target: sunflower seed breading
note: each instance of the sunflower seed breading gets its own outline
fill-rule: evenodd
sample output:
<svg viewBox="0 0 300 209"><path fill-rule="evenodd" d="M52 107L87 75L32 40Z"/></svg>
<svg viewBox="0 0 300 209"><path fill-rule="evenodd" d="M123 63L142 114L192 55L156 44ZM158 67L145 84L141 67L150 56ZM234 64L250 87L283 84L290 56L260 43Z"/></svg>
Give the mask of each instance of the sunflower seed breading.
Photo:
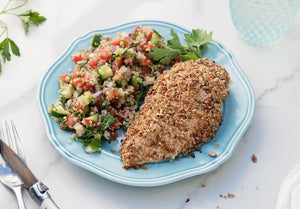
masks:
<svg viewBox="0 0 300 209"><path fill-rule="evenodd" d="M170 70L166 71L158 77L153 86L149 91L139 112L127 131L121 145L120 156L123 161L123 167L127 169L131 167L137 167L142 164L150 162L156 162L162 160L174 159L181 154L186 155L199 145L201 143L208 142L214 135L221 123L222 117L222 103L229 93L229 78L228 74L224 68L212 61L205 58L204 59L192 60L175 64Z"/></svg>

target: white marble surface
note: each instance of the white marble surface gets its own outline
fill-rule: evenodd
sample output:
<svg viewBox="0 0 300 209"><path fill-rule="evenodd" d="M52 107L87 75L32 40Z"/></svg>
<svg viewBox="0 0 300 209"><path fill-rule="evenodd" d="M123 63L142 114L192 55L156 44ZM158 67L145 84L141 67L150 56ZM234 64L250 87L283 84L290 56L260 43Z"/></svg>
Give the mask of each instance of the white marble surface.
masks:
<svg viewBox="0 0 300 209"><path fill-rule="evenodd" d="M59 206L64 209L75 208L149 209L156 208L188 209L193 208L221 208L268 209L275 208L278 192L280 185L289 172L300 160L300 139L298 134L300 119L300 19L299 13L285 37L272 46L258 47L250 45L239 38L231 21L228 1L218 1L204 0L190 0L186 1L172 0L136 0L108 1L88 0L84 1L76 0L31 0L26 7L36 10L49 19L38 28L33 27L26 38L23 33L21 24L12 17L5 17L6 22L11 25L9 32L12 38L20 46L22 57L13 57L11 62L3 65L3 72L0 78L0 117L9 117L14 119L22 139L28 163L34 172L51 190L53 197ZM144 19L153 19L167 21L189 28L202 28L214 31L214 39L218 40L231 50L252 84L256 95L256 111L251 125L231 158L221 166L212 172L163 186L150 188L138 188L114 183L76 166L60 156L48 141L38 108L36 96L37 86L42 74L65 50L72 40L94 29L102 29L131 21ZM0 208L11 209L18 207L14 194L0 184ZM37 208L26 193L24 193L27 208L32 209ZM236 198L228 199L220 198L219 194L233 193ZM258 161L255 165L251 160L252 153L257 155ZM190 201L186 202L187 197Z"/></svg>

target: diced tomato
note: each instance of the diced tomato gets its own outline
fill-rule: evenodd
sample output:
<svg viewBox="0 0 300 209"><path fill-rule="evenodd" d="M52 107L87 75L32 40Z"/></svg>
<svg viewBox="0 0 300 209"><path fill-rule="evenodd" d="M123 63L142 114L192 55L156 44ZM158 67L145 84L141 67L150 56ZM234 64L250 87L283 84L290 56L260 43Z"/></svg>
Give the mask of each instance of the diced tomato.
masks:
<svg viewBox="0 0 300 209"><path fill-rule="evenodd" d="M114 102L117 98L118 100L119 94L119 92L117 88L114 88L114 89L107 92L106 97L109 101Z"/></svg>
<svg viewBox="0 0 300 209"><path fill-rule="evenodd" d="M154 46L153 45L149 43L146 43L142 45L143 52L144 51L148 50L151 51Z"/></svg>
<svg viewBox="0 0 300 209"><path fill-rule="evenodd" d="M74 59L74 63L77 64L77 62L84 60L83 59L83 57L79 56L74 56L73 59Z"/></svg>
<svg viewBox="0 0 300 209"><path fill-rule="evenodd" d="M111 139L112 140L116 140L118 136L118 133L115 131L111 131L109 130L110 135Z"/></svg>
<svg viewBox="0 0 300 209"><path fill-rule="evenodd" d="M89 78L84 78L84 85L83 89L86 91L89 91L91 89L91 85L90 80Z"/></svg>
<svg viewBox="0 0 300 209"><path fill-rule="evenodd" d="M111 45L120 45L120 40L118 39L114 39L111 41Z"/></svg>
<svg viewBox="0 0 300 209"><path fill-rule="evenodd" d="M147 40L151 40L151 39L153 32L152 28L148 26L145 26L143 29L144 34Z"/></svg>
<svg viewBox="0 0 300 209"><path fill-rule="evenodd" d="M72 73L72 77L73 79L78 78L78 74L74 73Z"/></svg>
<svg viewBox="0 0 300 209"><path fill-rule="evenodd" d="M163 74L162 73L166 70L166 67L165 66L161 66L159 69L159 73Z"/></svg>
<svg viewBox="0 0 300 209"><path fill-rule="evenodd" d="M76 106L76 110L79 111L80 110L84 111L85 107L84 105L79 102L77 102L75 106Z"/></svg>
<svg viewBox="0 0 300 209"><path fill-rule="evenodd" d="M86 127L90 129L95 127L96 123L96 121L87 119L83 119L83 120L86 125Z"/></svg>
<svg viewBox="0 0 300 209"><path fill-rule="evenodd" d="M114 72L114 75L118 69L122 66L123 62L123 58L122 57L112 62L112 68Z"/></svg>
<svg viewBox="0 0 300 209"><path fill-rule="evenodd" d="M118 129L120 127L122 123L122 118L120 116L116 116L116 120L110 125L110 130Z"/></svg>
<svg viewBox="0 0 300 209"><path fill-rule="evenodd" d="M105 62L109 62L111 58L110 55L110 53L109 52L105 50L101 50L100 53L100 57L101 59L107 61Z"/></svg>
<svg viewBox="0 0 300 209"><path fill-rule="evenodd" d="M123 62L123 58L121 57L117 62L118 67L120 68L122 66Z"/></svg>
<svg viewBox="0 0 300 209"><path fill-rule="evenodd" d="M67 115L67 118L66 125L73 128L74 126L77 122L74 118L69 112Z"/></svg>
<svg viewBox="0 0 300 209"><path fill-rule="evenodd" d="M137 86L136 88L134 85L134 91L132 93L134 96L138 91Z"/></svg>
<svg viewBox="0 0 300 209"><path fill-rule="evenodd" d="M150 41L152 37L153 31L152 31L147 34L145 34L145 38L146 37L148 41Z"/></svg>
<svg viewBox="0 0 300 209"><path fill-rule="evenodd" d="M82 78L75 78L75 79L71 81L71 83L74 87L78 88L82 88L84 85L83 81L82 83Z"/></svg>
<svg viewBox="0 0 300 209"><path fill-rule="evenodd" d="M145 55L145 59L141 60L140 63L141 66L148 66L152 65L152 60L150 59Z"/></svg>
<svg viewBox="0 0 300 209"><path fill-rule="evenodd" d="M102 101L98 101L94 104L95 108L96 106L98 110L101 109Z"/></svg>
<svg viewBox="0 0 300 209"><path fill-rule="evenodd" d="M98 66L98 60L94 59L91 59L91 61L90 59L88 63L92 69L96 69Z"/></svg>
<svg viewBox="0 0 300 209"><path fill-rule="evenodd" d="M140 26L136 26L135 30L134 30L133 34L137 34L141 29L141 27Z"/></svg>
<svg viewBox="0 0 300 209"><path fill-rule="evenodd" d="M64 123L60 125L60 129L65 131L69 131L73 130L73 129L69 127L66 123Z"/></svg>
<svg viewBox="0 0 300 209"><path fill-rule="evenodd" d="M66 84L67 82L67 80L66 79L69 74L67 74L59 76Z"/></svg>
<svg viewBox="0 0 300 209"><path fill-rule="evenodd" d="M131 41L128 37L124 37L126 38L123 38L122 42L123 42L124 47L126 47L130 45L131 45Z"/></svg>
<svg viewBox="0 0 300 209"><path fill-rule="evenodd" d="M177 62L181 62L182 61L182 57L179 55L178 55L174 58L176 61Z"/></svg>
<svg viewBox="0 0 300 209"><path fill-rule="evenodd" d="M146 75L150 73L151 72L151 68L149 67L143 67L141 71L142 73L142 74Z"/></svg>

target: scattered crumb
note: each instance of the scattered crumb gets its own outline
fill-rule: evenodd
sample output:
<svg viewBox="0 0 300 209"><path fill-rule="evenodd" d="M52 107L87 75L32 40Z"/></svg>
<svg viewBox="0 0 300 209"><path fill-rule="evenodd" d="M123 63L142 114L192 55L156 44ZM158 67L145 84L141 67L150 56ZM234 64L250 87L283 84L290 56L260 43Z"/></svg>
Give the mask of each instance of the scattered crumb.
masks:
<svg viewBox="0 0 300 209"><path fill-rule="evenodd" d="M72 69L70 68L67 70L70 72L72 72Z"/></svg>
<svg viewBox="0 0 300 209"><path fill-rule="evenodd" d="M256 155L253 154L252 157L252 161L253 163L257 163L257 159Z"/></svg>
<svg viewBox="0 0 300 209"><path fill-rule="evenodd" d="M190 198L187 198L185 202L189 202L190 200Z"/></svg>
<svg viewBox="0 0 300 209"><path fill-rule="evenodd" d="M258 188L260 187L255 187L256 190L260 189Z"/></svg>
<svg viewBox="0 0 300 209"><path fill-rule="evenodd" d="M217 139L214 139L213 142L217 142Z"/></svg>
<svg viewBox="0 0 300 209"><path fill-rule="evenodd" d="M219 206L215 207L218 209L219 209Z"/></svg>
<svg viewBox="0 0 300 209"><path fill-rule="evenodd" d="M244 189L246 187L242 186L241 189Z"/></svg>
<svg viewBox="0 0 300 209"><path fill-rule="evenodd" d="M230 193L226 194L228 195L224 195L220 194L220 196L219 194L220 198L224 198L226 200L229 198L235 198L235 195Z"/></svg>
<svg viewBox="0 0 300 209"><path fill-rule="evenodd" d="M215 152L209 152L208 154L210 155L208 156L215 157L217 156L217 153Z"/></svg>
<svg viewBox="0 0 300 209"><path fill-rule="evenodd" d="M200 186L204 188L207 186L204 184L202 185Z"/></svg>
<svg viewBox="0 0 300 209"><path fill-rule="evenodd" d="M111 148L111 152L114 153L117 151L113 149L112 150Z"/></svg>
<svg viewBox="0 0 300 209"><path fill-rule="evenodd" d="M181 157L180 159L178 156L174 158L178 161L181 161Z"/></svg>
<svg viewBox="0 0 300 209"><path fill-rule="evenodd" d="M147 166L145 165L140 166L141 169L147 170Z"/></svg>
<svg viewBox="0 0 300 209"><path fill-rule="evenodd" d="M195 154L193 153L192 153L189 155L193 158L195 158Z"/></svg>
<svg viewBox="0 0 300 209"><path fill-rule="evenodd" d="M74 139L76 136L76 134L71 134L70 137L72 139Z"/></svg>
<svg viewBox="0 0 300 209"><path fill-rule="evenodd" d="M218 143L214 145L215 148L219 147L219 144Z"/></svg>
<svg viewBox="0 0 300 209"><path fill-rule="evenodd" d="M228 198L235 198L235 195L233 194L228 193Z"/></svg>
<svg viewBox="0 0 300 209"><path fill-rule="evenodd" d="M198 146L195 146L195 150L200 151L201 147L200 149L200 146L196 145Z"/></svg>
<svg viewBox="0 0 300 209"><path fill-rule="evenodd" d="M69 144L71 144L73 142L69 140L68 143Z"/></svg>

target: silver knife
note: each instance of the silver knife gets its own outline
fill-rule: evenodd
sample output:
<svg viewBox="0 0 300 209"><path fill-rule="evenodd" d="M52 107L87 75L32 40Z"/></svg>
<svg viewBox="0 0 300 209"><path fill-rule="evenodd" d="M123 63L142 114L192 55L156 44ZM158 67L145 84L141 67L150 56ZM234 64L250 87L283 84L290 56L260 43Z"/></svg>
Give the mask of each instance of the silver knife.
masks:
<svg viewBox="0 0 300 209"><path fill-rule="evenodd" d="M37 180L37 179L33 174L31 171L18 155L8 146L0 139L0 154L1 154L3 158L9 166L11 168L14 170L23 182L23 185L26 190L28 190L31 196L37 203L40 207L42 209L59 209L59 207L55 204L50 195L48 192L48 187L41 182Z"/></svg>

